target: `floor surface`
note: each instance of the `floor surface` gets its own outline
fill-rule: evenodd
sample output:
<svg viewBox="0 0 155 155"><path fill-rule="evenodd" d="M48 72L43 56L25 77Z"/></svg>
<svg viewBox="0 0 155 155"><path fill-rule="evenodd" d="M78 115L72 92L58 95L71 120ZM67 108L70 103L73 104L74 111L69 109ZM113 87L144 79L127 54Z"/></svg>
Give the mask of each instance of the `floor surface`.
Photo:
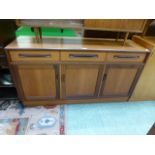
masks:
<svg viewBox="0 0 155 155"><path fill-rule="evenodd" d="M67 134L72 135L126 135L146 135L149 130L154 123L155 121L155 101L147 101L145 102L133 102L111 103L104 103L88 104L68 105L67 108Z"/></svg>
<svg viewBox="0 0 155 155"><path fill-rule="evenodd" d="M0 135L60 135L65 134L65 105L49 106L43 107L45 106L28 107L24 107L19 100L0 100Z"/></svg>
<svg viewBox="0 0 155 155"><path fill-rule="evenodd" d="M149 130L155 122L155 101L135 102L105 103L83 104L73 104L62 106L66 109L61 112L56 113L55 111L59 111L59 106L53 109L48 109L43 107L27 108L23 108L21 104L14 104L17 102L12 102L11 107L8 101L7 101L0 104L0 131L7 131L5 132L14 134L17 128L18 130L17 134L25 134L24 129L26 132L26 134L61 134L61 130L66 132L64 134L73 135L146 135ZM50 130L47 125L52 121L48 118L42 117L47 115L47 114L52 116L50 118L56 117L59 121L60 126L62 123L62 128L57 127L58 130L55 130L55 126L52 126ZM38 120L42 120L44 121L47 128L41 128L38 125ZM29 127L25 128L28 120L31 120ZM31 119L35 117L37 119ZM6 133L3 132L1 134Z"/></svg>

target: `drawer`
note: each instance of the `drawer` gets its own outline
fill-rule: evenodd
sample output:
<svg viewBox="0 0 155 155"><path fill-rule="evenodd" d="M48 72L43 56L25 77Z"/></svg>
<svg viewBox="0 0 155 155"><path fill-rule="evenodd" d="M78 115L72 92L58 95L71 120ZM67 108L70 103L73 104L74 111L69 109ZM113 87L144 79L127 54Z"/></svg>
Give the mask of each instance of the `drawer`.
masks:
<svg viewBox="0 0 155 155"><path fill-rule="evenodd" d="M38 61L59 61L59 52L57 51L51 51L53 52L49 51L11 51L10 53L11 61L27 61L25 62L29 61L27 62L33 61L31 62Z"/></svg>
<svg viewBox="0 0 155 155"><path fill-rule="evenodd" d="M80 51L82 52L61 52L61 60L64 61L92 61L95 62L93 61L102 62L104 61L106 57L106 53L98 52L84 52Z"/></svg>
<svg viewBox="0 0 155 155"><path fill-rule="evenodd" d="M145 54L141 53L108 53L107 55L107 59L105 59L109 62L143 62L145 58Z"/></svg>

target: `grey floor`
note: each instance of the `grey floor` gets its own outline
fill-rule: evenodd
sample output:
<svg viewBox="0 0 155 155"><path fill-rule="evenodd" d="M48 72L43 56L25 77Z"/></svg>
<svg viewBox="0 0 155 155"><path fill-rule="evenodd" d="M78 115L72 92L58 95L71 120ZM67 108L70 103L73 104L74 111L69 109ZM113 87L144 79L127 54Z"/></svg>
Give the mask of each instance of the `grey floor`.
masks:
<svg viewBox="0 0 155 155"><path fill-rule="evenodd" d="M154 123L155 121L155 101L147 101L143 102L133 102L111 103L106 103L84 104L75 104L67 105L67 122L66 126L67 134L72 135L105 135L145 135Z"/></svg>

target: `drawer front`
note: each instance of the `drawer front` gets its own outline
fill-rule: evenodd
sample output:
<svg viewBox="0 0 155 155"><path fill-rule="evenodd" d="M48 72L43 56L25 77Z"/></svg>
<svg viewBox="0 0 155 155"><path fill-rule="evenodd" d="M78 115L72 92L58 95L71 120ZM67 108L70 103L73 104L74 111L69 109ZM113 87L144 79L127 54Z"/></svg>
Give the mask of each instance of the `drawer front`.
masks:
<svg viewBox="0 0 155 155"><path fill-rule="evenodd" d="M20 61L24 61L28 62L26 61L31 62L29 61L33 62L36 61L34 62L39 61L59 61L59 52L57 51L47 52L49 51L11 51L10 53L11 61L16 61L16 62Z"/></svg>
<svg viewBox="0 0 155 155"><path fill-rule="evenodd" d="M143 62L145 58L145 54L141 53L136 53L138 54L134 53L108 53L107 56L107 61L110 62Z"/></svg>
<svg viewBox="0 0 155 155"><path fill-rule="evenodd" d="M95 62L93 61L102 62L104 61L106 57L106 53L98 52L61 52L61 61L85 61L89 62L92 61Z"/></svg>

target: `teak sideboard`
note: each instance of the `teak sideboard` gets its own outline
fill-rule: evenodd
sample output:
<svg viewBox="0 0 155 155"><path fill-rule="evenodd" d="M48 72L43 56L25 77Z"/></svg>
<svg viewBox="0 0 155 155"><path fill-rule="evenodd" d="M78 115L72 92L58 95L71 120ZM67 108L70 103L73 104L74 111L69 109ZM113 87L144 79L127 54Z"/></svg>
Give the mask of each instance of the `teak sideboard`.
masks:
<svg viewBox="0 0 155 155"><path fill-rule="evenodd" d="M18 93L20 99L26 106L43 105L63 104L70 103L83 103L111 101L128 101L134 89L142 71L146 61L150 53L148 49L141 46L131 40L127 40L126 44L123 46L123 41L121 40L90 39L74 38L43 38L42 42L37 43L34 37L19 37L6 47L6 51L11 71Z"/></svg>

